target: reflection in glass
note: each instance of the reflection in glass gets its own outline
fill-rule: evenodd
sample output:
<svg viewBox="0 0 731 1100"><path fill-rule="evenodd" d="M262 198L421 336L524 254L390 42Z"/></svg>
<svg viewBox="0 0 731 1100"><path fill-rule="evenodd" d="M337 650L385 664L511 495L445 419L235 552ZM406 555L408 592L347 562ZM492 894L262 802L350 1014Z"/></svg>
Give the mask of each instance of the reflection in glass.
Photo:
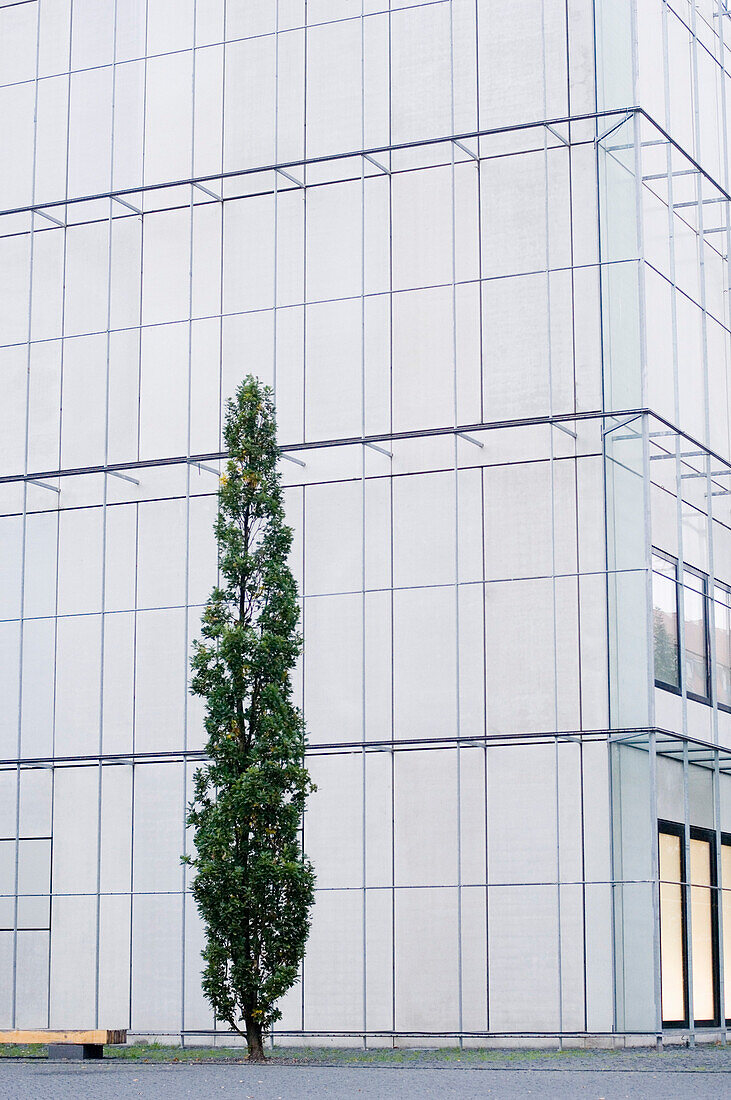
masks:
<svg viewBox="0 0 731 1100"><path fill-rule="evenodd" d="M690 864L693 982L693 1010L696 1021L709 1021L715 1019L714 972L712 924L711 858L710 841L690 839Z"/></svg>
<svg viewBox="0 0 731 1100"><path fill-rule="evenodd" d="M715 682L718 705L731 708L731 591L724 586L716 585L714 607L715 652L716 659Z"/></svg>
<svg viewBox="0 0 731 1100"><path fill-rule="evenodd" d="M677 597L677 562L653 553L653 607L655 674L656 683L680 690Z"/></svg>
<svg viewBox="0 0 731 1100"><path fill-rule="evenodd" d="M681 876L681 837L661 832L659 837L660 869L661 971L662 1018L665 1023L678 1023L685 1020L685 979L683 957L683 913Z"/></svg>
<svg viewBox="0 0 731 1100"><path fill-rule="evenodd" d="M708 650L706 577L685 568L684 575L684 623L685 635L684 672L687 693L705 700L709 699L709 673Z"/></svg>

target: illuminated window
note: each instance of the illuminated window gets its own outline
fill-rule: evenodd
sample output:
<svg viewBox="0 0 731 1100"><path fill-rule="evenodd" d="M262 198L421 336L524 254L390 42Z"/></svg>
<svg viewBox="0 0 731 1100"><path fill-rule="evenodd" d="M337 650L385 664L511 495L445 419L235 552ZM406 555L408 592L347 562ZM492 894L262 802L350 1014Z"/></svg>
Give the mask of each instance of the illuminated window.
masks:
<svg viewBox="0 0 731 1100"><path fill-rule="evenodd" d="M690 896L690 943L692 963L692 1006L695 1025L718 1025L718 993L719 985L716 857L714 835L702 829L690 828L690 878L686 878L685 832L683 826L675 823L661 822L659 829L662 1017L664 1026L687 1026L689 1021L687 927L688 917L688 892ZM731 920L731 897L723 902ZM731 877L731 855L728 859L728 872Z"/></svg>

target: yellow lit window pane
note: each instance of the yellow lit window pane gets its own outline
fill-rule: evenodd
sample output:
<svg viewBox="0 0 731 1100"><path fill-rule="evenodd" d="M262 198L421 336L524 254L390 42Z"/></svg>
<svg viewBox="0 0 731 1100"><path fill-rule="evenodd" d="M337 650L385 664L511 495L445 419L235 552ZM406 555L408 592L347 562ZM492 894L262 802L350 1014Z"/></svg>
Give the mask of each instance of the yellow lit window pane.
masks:
<svg viewBox="0 0 731 1100"><path fill-rule="evenodd" d="M692 925L693 995L693 1012L696 1020L712 1020L715 1014L713 970L711 889L709 889L711 878L710 843L702 840L691 840L690 847L691 913Z"/></svg>
<svg viewBox="0 0 731 1100"><path fill-rule="evenodd" d="M662 986L662 1017L665 1022L679 1022L685 1018L685 989L683 959L682 890L680 883L681 871L680 837L662 833L659 838L660 854L660 891Z"/></svg>

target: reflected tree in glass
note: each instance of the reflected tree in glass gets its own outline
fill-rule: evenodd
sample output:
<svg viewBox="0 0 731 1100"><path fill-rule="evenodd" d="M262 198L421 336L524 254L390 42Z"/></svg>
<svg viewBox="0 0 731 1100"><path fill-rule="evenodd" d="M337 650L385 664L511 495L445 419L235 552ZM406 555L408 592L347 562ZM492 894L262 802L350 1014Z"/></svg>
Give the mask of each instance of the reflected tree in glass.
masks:
<svg viewBox="0 0 731 1100"><path fill-rule="evenodd" d="M678 690L680 687L680 674L678 625L677 564L675 560L653 552L653 571L652 578L653 600L654 666L656 684Z"/></svg>
<svg viewBox="0 0 731 1100"><path fill-rule="evenodd" d="M653 613L654 627L655 677L656 681L674 687L679 686L677 633L669 628L665 614L660 609L655 608Z"/></svg>
<svg viewBox="0 0 731 1100"><path fill-rule="evenodd" d="M192 693L205 699L208 761L197 773L187 822L195 829L195 854L183 858L195 871L191 889L206 928L202 987L217 1016L246 1038L251 1061L264 1061L263 1034L282 1015L276 1004L295 981L306 946L314 893L314 872L301 847L301 820L308 794L314 789L304 764L305 732L302 716L293 703L290 676L301 648L296 584L287 563L293 534L284 521L272 391L248 375L228 405L224 435L229 458L221 480L215 533L218 545L220 584L213 590L202 615L202 641L194 643Z"/></svg>

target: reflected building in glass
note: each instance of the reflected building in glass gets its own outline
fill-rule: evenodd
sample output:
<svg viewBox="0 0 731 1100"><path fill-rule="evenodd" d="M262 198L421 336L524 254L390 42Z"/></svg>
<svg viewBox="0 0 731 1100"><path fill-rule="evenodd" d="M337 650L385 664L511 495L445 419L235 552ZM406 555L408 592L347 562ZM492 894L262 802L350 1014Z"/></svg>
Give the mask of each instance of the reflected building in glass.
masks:
<svg viewBox="0 0 731 1100"><path fill-rule="evenodd" d="M304 825L305 844L318 870L317 906L302 979L286 999L278 1040L356 1043L624 1042L719 1036L731 1014L731 472L728 10L719 0L513 0L103 0L0 0L0 316L0 677L0 1027L127 1027L135 1035L227 1042L199 990L201 931L183 866L186 804L205 740L199 702L189 696L188 652L217 569L213 536L224 402L248 371L274 386L305 640L296 686L310 732L309 764L318 788Z"/></svg>

